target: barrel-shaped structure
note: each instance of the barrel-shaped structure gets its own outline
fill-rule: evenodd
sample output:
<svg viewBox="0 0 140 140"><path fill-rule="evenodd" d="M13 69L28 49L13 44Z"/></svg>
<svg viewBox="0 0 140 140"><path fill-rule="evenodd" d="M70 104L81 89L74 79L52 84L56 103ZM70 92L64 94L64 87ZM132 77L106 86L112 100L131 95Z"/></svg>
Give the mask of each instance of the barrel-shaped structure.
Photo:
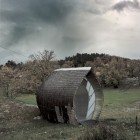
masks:
<svg viewBox="0 0 140 140"><path fill-rule="evenodd" d="M52 122L57 122L75 124L83 123L88 122L91 120L98 120L99 116L100 115L103 103L103 94L100 86L95 76L92 71L91 67L80 67L78 68L64 68L55 70L42 84L36 96L38 106L43 117L45 119Z"/></svg>

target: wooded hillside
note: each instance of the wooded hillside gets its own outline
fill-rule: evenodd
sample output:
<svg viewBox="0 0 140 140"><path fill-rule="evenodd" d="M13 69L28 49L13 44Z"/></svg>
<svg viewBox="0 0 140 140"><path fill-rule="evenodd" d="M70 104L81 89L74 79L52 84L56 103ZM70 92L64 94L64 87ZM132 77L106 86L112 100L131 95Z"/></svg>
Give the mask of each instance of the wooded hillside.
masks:
<svg viewBox="0 0 140 140"><path fill-rule="evenodd" d="M63 60L55 60L55 55L53 51L50 51L44 50L44 52L41 52L35 55L30 56L28 61L24 63L20 63L16 64L14 61L10 60L5 64L0 66L0 87L4 89L7 96L15 97L20 93L36 93L37 89L44 79L48 77L53 71L55 69L63 67L92 67L95 74L102 87L112 87L116 88L126 86L140 86L140 60L133 60L125 58L103 54L94 53L90 54L85 53L83 54L75 54L77 55L67 57Z"/></svg>
<svg viewBox="0 0 140 140"><path fill-rule="evenodd" d="M93 69L99 81L104 87L113 86L117 88L120 84L126 82L130 83L130 81L135 81L134 82L134 86L140 83L140 60L133 60L116 56L110 56L110 55L94 53L90 54L85 53L83 54L78 54L78 53L74 56L70 57L66 57L65 60L60 60L59 63L61 67L74 67L87 66L91 66ZM131 82L132 84L133 82Z"/></svg>

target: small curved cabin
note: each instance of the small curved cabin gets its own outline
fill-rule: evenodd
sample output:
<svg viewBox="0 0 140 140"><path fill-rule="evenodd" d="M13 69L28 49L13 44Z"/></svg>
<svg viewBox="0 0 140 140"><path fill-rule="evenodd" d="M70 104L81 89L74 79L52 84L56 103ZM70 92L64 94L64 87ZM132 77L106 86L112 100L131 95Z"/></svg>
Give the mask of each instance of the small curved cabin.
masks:
<svg viewBox="0 0 140 140"><path fill-rule="evenodd" d="M37 94L37 103L41 113L44 119L47 119L48 121L55 122L60 122L65 123L76 124L84 122L91 120L97 120L100 114L102 108L103 102L103 94L101 88L92 71L91 67L80 67L78 68L64 68L55 70L47 80L43 82Z"/></svg>

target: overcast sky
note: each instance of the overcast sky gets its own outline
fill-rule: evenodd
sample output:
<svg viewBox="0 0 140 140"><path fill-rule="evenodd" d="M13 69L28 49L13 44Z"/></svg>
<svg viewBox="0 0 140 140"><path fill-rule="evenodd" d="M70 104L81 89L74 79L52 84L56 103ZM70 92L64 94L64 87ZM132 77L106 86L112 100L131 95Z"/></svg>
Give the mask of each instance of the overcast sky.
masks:
<svg viewBox="0 0 140 140"><path fill-rule="evenodd" d="M5 63L9 59L17 61L25 61L30 54L36 53L45 49L50 50L54 50L56 55L56 59L61 59L67 56L73 55L77 53L104 53L135 59L140 59L140 0L84 0L0 0L0 63Z"/></svg>

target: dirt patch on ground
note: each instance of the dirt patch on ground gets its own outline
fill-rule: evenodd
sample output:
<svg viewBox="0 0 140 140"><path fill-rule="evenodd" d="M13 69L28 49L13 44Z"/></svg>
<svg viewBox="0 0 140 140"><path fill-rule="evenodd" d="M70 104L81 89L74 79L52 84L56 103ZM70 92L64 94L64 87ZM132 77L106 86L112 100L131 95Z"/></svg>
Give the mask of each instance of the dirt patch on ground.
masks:
<svg viewBox="0 0 140 140"><path fill-rule="evenodd" d="M33 120L34 117L39 115L39 109L35 106L31 106L25 105L21 103L17 103L14 101L10 100L6 98L1 98L0 101L0 126L6 125L7 123L10 124L8 123L12 124L9 126L14 126L19 125L23 123L29 122L29 121Z"/></svg>

